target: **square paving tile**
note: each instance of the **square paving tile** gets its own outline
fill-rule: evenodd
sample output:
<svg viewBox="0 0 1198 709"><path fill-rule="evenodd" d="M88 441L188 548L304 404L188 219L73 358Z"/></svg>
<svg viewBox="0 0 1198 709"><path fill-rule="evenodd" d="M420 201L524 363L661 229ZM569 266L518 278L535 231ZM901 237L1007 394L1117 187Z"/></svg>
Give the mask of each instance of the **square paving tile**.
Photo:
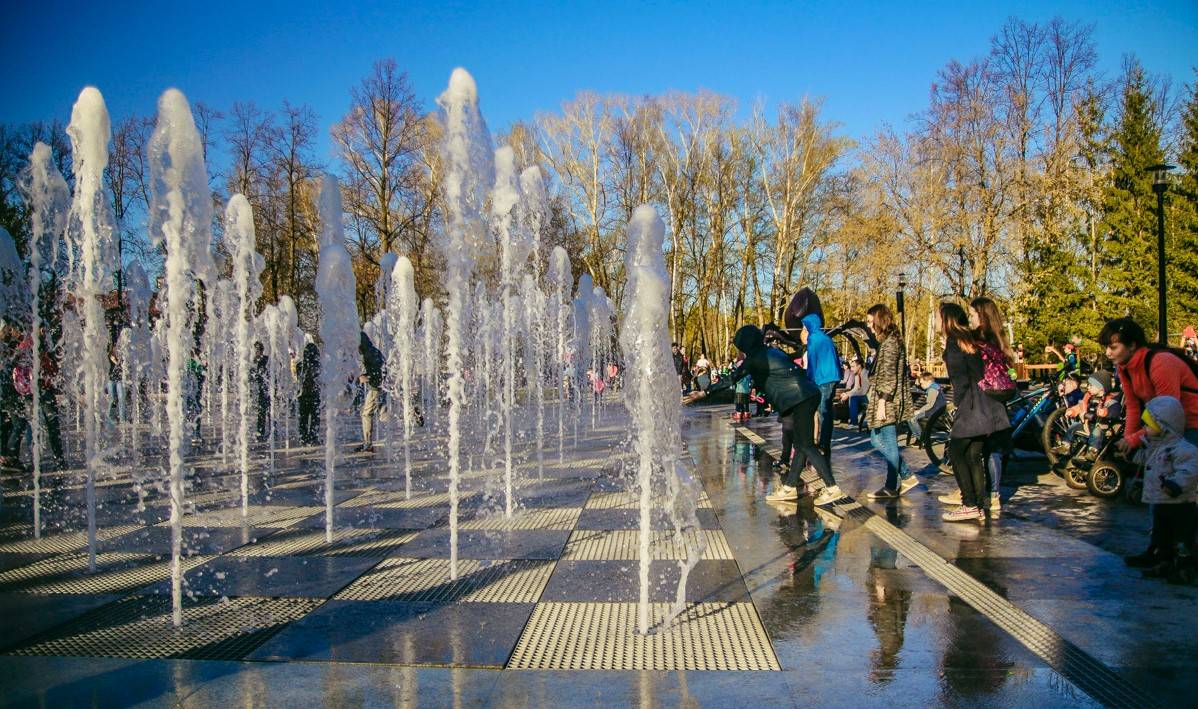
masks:
<svg viewBox="0 0 1198 709"><path fill-rule="evenodd" d="M183 527L182 548L184 555L207 554L217 554L234 549L271 534L275 530L267 528L233 527ZM98 551L137 552L167 555L172 553L172 531L170 527L156 526L142 528L105 541L98 545Z"/></svg>
<svg viewBox="0 0 1198 709"><path fill-rule="evenodd" d="M556 563L552 576L541 597L543 601L611 602L637 602L639 598L639 562L633 560L563 561ZM736 561L728 560L700 560L688 575L686 601L693 603L738 602L749 602L750 598ZM681 571L676 561L652 561L650 565L650 600L654 602L674 602Z"/></svg>
<svg viewBox="0 0 1198 709"><path fill-rule="evenodd" d="M448 518L448 507L442 508L433 507L421 508L393 509L370 506L336 507L333 511L335 528L346 527L384 529L398 529L421 530L434 526ZM320 528L325 527L325 515L320 513L299 522L294 526L307 529Z"/></svg>
<svg viewBox="0 0 1198 709"><path fill-rule="evenodd" d="M457 579L452 579L449 559L422 559L397 557L387 559L360 577L335 597L339 600L373 601L382 600L413 602L444 603L456 602L537 603L556 563L550 560L488 560L458 559Z"/></svg>
<svg viewBox="0 0 1198 709"><path fill-rule="evenodd" d="M597 509L589 508L583 510L576 527L581 530L639 530L640 522L640 511L633 509ZM673 523L666 511L658 508L651 511L651 525L654 530L673 530ZM701 529L720 529L720 524L712 509L696 509L696 516Z"/></svg>
<svg viewBox="0 0 1198 709"><path fill-rule="evenodd" d="M555 559L560 556L570 533L563 530L458 530L458 556L464 559ZM415 558L450 558L450 531L446 527L423 531L402 547L402 556Z"/></svg>
<svg viewBox="0 0 1198 709"><path fill-rule="evenodd" d="M13 593L0 595L0 650L13 647L34 636L63 622L121 598L120 594L58 594L50 595Z"/></svg>
<svg viewBox="0 0 1198 709"><path fill-rule="evenodd" d="M289 660L312 660L422 665L442 665L476 667L501 667L505 665L533 610L534 603L460 603L445 605L388 601L365 602L332 600L294 623L249 655L247 659L272 661Z"/></svg>
<svg viewBox="0 0 1198 709"><path fill-rule="evenodd" d="M378 558L336 557L321 556L295 557L221 556L185 574L184 582L187 592L201 596L247 596L313 598L329 598L379 562ZM170 582L166 581L143 588L140 593L159 595L170 595Z"/></svg>

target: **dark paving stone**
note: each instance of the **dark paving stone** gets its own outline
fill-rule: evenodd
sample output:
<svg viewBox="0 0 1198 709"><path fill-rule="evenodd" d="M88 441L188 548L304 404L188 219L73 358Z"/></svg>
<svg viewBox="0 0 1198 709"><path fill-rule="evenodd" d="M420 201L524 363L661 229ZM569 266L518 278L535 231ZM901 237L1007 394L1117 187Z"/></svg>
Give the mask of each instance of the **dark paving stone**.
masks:
<svg viewBox="0 0 1198 709"><path fill-rule="evenodd" d="M459 530L458 543L458 558L485 559L558 559L571 532L563 530ZM402 556L417 558L450 558L450 532L446 527L423 531L401 548Z"/></svg>
<svg viewBox="0 0 1198 709"><path fill-rule="evenodd" d="M183 527L182 548L185 555L206 555L222 553L253 542L270 534L275 530L267 528L219 527L205 528ZM97 544L100 552L141 552L168 555L172 553L171 531L169 527L156 526L143 528Z"/></svg>
<svg viewBox="0 0 1198 709"><path fill-rule="evenodd" d="M640 511L632 509L583 509L576 528L580 530L627 530L640 528ZM658 530L670 530L674 528L673 522L665 510L656 507L651 514L652 528ZM696 515L701 529L720 529L720 523L712 509L696 509Z"/></svg>
<svg viewBox="0 0 1198 709"><path fill-rule="evenodd" d="M534 604L488 603L470 603L443 605L381 601L376 602L330 601L287 628L250 655L248 659L275 661L288 660L358 662L465 666L474 667L501 667L506 663L532 612Z"/></svg>
<svg viewBox="0 0 1198 709"><path fill-rule="evenodd" d="M205 596L239 596L329 598L379 562L378 558L334 557L239 557L221 556L185 573L184 584L189 593ZM170 594L169 580L143 588L139 593Z"/></svg>
<svg viewBox="0 0 1198 709"><path fill-rule="evenodd" d="M962 570L1013 602L1035 599L1105 600L1131 598L1150 598L1155 601L1174 600L1192 603L1198 600L1198 587L1167 584L1157 579L1144 578L1138 570L1129 569L1116 556L1104 554L1093 554L1088 556L1033 557L1027 558L963 556L953 562Z"/></svg>
<svg viewBox="0 0 1198 709"><path fill-rule="evenodd" d="M635 602L639 600L639 561L580 561L562 560L557 563L552 576L542 595L542 601L615 602ZM750 599L736 562L729 560L701 560L689 574L686 592L687 602L744 602ZM650 600L654 602L674 602L681 572L676 561L652 561L650 567Z"/></svg>
<svg viewBox="0 0 1198 709"><path fill-rule="evenodd" d="M203 709L240 706L273 707L290 707L308 705L316 696L323 707L443 706L485 707L496 682L503 673L498 670L466 670L459 668L395 666L333 662L243 662L236 673L209 681L180 703L182 708Z"/></svg>
<svg viewBox="0 0 1198 709"><path fill-rule="evenodd" d="M334 526L339 527L370 528L377 529L406 529L413 530L426 529L441 523L447 523L448 515L448 507L440 507L395 509L364 506L362 507L334 508ZM325 515L321 513L299 522L295 527L304 529L325 528Z"/></svg>
<svg viewBox="0 0 1198 709"><path fill-rule="evenodd" d="M0 553L0 572L6 571L33 563L39 560L51 557L54 554L46 553Z"/></svg>
<svg viewBox="0 0 1198 709"><path fill-rule="evenodd" d="M122 598L120 594L28 594L6 593L0 595L0 649L15 647L31 637L98 607Z"/></svg>
<svg viewBox="0 0 1198 709"><path fill-rule="evenodd" d="M245 667L244 663L210 661L165 660L143 660L66 657L0 657L0 704L11 706L78 707L92 706L149 707L173 706L206 683L222 677L234 676Z"/></svg>

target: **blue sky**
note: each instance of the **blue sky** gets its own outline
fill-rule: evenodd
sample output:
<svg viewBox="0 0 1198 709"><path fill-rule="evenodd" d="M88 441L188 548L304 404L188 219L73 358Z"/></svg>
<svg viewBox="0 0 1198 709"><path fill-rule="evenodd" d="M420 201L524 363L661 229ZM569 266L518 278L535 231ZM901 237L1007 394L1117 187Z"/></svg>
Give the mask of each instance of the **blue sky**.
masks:
<svg viewBox="0 0 1198 709"><path fill-rule="evenodd" d="M416 92L430 106L456 65L468 68L479 83L483 111L493 131L557 106L580 90L645 94L705 88L737 97L743 110L760 98L771 104L808 95L826 97L826 117L841 122L846 135L863 138L884 122L897 123L924 106L937 69L953 58L964 60L985 53L989 39L1009 16L1043 21L1055 15L1094 23L1102 70L1114 76L1125 53L1136 53L1149 71L1170 75L1177 85L1195 80L1191 68L1198 63L1198 2L1191 0L991 3L969 0L939 3L700 3L621 2L568 3L262 2L35 2L3 0L0 28L0 123L69 117L70 106L81 87L93 83L104 93L114 118L153 111L157 94L173 85L193 99L223 110L235 100L252 100L269 109L285 99L312 106L321 120L320 158L329 160L328 127L346 111L350 90L378 58L393 57L409 74Z"/></svg>

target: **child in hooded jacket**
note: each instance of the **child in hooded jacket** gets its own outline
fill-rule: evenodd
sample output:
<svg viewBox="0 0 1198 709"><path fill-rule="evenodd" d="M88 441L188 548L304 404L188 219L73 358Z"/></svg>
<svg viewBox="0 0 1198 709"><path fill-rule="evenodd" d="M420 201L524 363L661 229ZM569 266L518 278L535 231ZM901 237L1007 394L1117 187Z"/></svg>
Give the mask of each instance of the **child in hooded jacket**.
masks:
<svg viewBox="0 0 1198 709"><path fill-rule="evenodd" d="M1183 438L1186 418L1181 402L1174 397L1160 396L1149 400L1141 417L1147 436L1147 445L1140 458L1145 466L1143 493L1143 501L1152 506L1153 521L1149 552L1157 561L1147 572L1151 575L1166 576L1171 582L1189 582L1195 578L1195 543L1198 532L1198 508L1194 505L1198 497L1198 447Z"/></svg>

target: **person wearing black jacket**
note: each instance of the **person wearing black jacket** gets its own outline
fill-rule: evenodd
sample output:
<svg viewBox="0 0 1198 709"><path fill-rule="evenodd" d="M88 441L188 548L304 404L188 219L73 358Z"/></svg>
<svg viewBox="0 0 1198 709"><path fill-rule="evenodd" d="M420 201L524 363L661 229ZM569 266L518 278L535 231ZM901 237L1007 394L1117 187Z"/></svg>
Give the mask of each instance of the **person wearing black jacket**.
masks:
<svg viewBox="0 0 1198 709"><path fill-rule="evenodd" d="M265 354L263 342L255 342L253 346L254 351L249 374L250 383L254 387L257 408L256 429L257 441L262 442L268 440L269 410L270 406L269 395L269 357Z"/></svg>
<svg viewBox="0 0 1198 709"><path fill-rule="evenodd" d="M956 415L950 434L948 452L962 496L962 505L943 514L944 521L983 520L989 511L991 498L984 457L989 437L1011 428L1005 405L983 392L979 385L983 378L985 365L980 350L980 344L962 307L954 303L942 303L939 310L940 329L946 340L944 360L951 383Z"/></svg>
<svg viewBox="0 0 1198 709"><path fill-rule="evenodd" d="M752 376L755 387L779 414L784 436L792 437L796 453L790 462L790 469L786 482L766 499L777 500L794 500L800 497L801 472L809 460L826 486L815 501L817 505L831 504L845 497L837 485L827 460L818 448L814 439L814 416L819 407L820 390L808 377L805 372L780 350L765 345L763 330L753 325L745 325L735 333L734 344L744 355L743 361L725 378L705 392L699 392L686 399L687 403L732 386L743 377Z"/></svg>
<svg viewBox="0 0 1198 709"><path fill-rule="evenodd" d="M319 351L315 343L307 342L304 348L300 362L296 365L296 376L300 386L298 403L299 413L299 433L302 445L316 445L318 441L320 390L320 374L321 368Z"/></svg>
<svg viewBox="0 0 1198 709"><path fill-rule="evenodd" d="M374 345L366 333L362 332L360 336L360 345L359 349L363 364L364 373L358 378L365 388L365 394L361 414L363 437L363 443L357 450L367 452L374 452L373 440L374 424L380 411L384 360L382 353Z"/></svg>

